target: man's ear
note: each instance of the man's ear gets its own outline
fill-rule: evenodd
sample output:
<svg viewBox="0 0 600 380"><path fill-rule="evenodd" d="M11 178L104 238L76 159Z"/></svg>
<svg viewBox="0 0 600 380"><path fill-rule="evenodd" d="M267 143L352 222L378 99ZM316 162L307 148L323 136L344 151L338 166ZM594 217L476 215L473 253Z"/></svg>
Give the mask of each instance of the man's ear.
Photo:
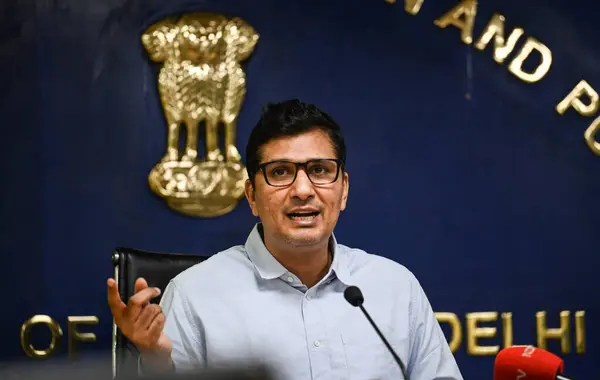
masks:
<svg viewBox="0 0 600 380"><path fill-rule="evenodd" d="M256 208L255 190L253 185L250 179L245 180L245 195L248 202L250 206L252 213L255 217L258 217L257 206Z"/></svg>
<svg viewBox="0 0 600 380"><path fill-rule="evenodd" d="M344 171L342 181L343 190L340 209L342 212L346 207L349 190L349 177L348 173Z"/></svg>

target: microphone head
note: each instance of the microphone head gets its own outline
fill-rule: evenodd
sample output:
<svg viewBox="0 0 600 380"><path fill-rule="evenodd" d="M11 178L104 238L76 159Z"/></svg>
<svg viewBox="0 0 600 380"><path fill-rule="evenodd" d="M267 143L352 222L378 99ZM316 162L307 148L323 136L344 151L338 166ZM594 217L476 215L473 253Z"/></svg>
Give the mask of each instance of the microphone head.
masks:
<svg viewBox="0 0 600 380"><path fill-rule="evenodd" d="M352 305L356 307L360 306L364 303L364 298L360 289L356 286L349 286L345 289L344 294L344 296L347 301Z"/></svg>
<svg viewBox="0 0 600 380"><path fill-rule="evenodd" d="M496 357L494 367L494 380L512 380L516 379L541 380L555 380L557 375L563 372L564 363L561 358L545 350L531 346L513 346L500 351Z"/></svg>

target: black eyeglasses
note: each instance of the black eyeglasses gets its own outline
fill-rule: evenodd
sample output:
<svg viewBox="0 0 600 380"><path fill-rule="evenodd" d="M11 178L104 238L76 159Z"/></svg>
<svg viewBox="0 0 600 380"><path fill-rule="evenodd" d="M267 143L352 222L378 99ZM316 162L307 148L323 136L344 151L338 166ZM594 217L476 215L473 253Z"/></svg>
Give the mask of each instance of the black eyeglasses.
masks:
<svg viewBox="0 0 600 380"><path fill-rule="evenodd" d="M314 185L326 185L334 182L338 179L341 164L341 160L335 159L312 159L305 162L294 162L286 160L278 160L260 164L258 167L263 173L265 180L270 186L283 187L293 184L297 176L299 168L304 168L308 178Z"/></svg>

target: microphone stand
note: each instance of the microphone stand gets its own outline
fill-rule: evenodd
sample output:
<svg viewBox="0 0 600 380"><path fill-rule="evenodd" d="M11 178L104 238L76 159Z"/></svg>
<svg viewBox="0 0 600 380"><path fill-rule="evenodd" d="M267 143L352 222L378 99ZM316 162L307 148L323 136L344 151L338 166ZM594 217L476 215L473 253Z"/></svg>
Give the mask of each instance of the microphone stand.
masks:
<svg viewBox="0 0 600 380"><path fill-rule="evenodd" d="M361 310L381 339L386 346L388 350L393 356L400 368L403 376L405 380L409 380L404 364L395 352L387 340L381 332L368 313L365 309L362 305L358 305Z"/></svg>

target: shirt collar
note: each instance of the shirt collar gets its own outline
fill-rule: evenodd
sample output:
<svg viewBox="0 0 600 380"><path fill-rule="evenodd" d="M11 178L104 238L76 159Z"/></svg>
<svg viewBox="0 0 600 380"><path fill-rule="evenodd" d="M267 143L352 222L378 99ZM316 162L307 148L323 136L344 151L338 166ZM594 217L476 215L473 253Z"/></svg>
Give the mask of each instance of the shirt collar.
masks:
<svg viewBox="0 0 600 380"><path fill-rule="evenodd" d="M287 269L269 252L265 245L261 235L260 229L262 229L262 225L258 222L254 227L249 235L245 244L245 248L249 258L256 268L262 278L268 280L278 278L288 273ZM326 277L330 277L332 271L338 279L349 286L349 273L347 265L346 254L342 246L338 245L337 241L333 233L330 239L330 248L332 249L333 259L331 266L330 271Z"/></svg>
<svg viewBox="0 0 600 380"><path fill-rule="evenodd" d="M264 243L259 229L262 229L261 223L257 223L252 230L246 241L245 248L250 259L258 271L261 277L268 280L277 278L287 273L287 269L277 261L267 249Z"/></svg>
<svg viewBox="0 0 600 380"><path fill-rule="evenodd" d="M349 278L350 277L348 267L347 253L342 246L338 244L334 234L332 233L330 240L330 247L332 251L333 255L333 260L331 265L330 272L333 272L338 279L346 285L350 285ZM328 272L328 276L332 275Z"/></svg>

